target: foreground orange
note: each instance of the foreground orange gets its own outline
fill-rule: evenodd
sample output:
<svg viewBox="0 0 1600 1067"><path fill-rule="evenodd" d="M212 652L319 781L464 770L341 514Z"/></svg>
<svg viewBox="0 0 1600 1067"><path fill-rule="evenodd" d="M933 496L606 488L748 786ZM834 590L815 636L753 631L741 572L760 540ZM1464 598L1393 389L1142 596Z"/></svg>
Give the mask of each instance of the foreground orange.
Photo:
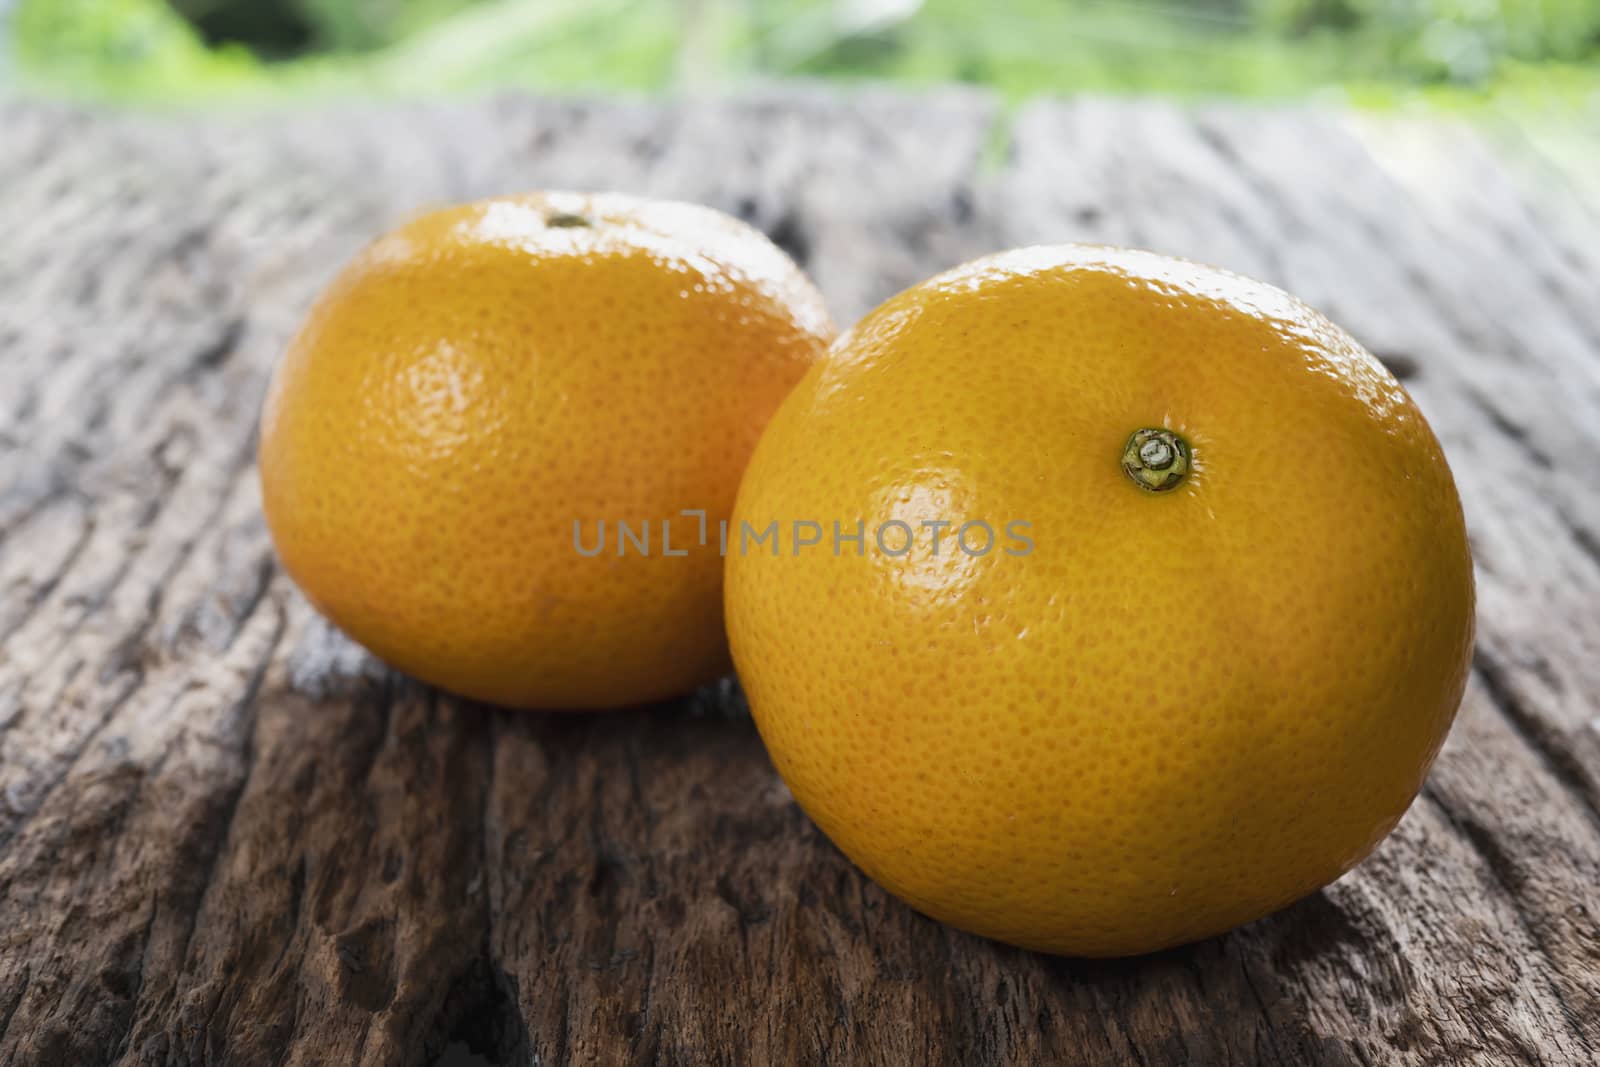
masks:
<svg viewBox="0 0 1600 1067"><path fill-rule="evenodd" d="M1098 956L1141 953L1215 934L1287 904L1348 871L1391 830L1416 794L1456 712L1468 670L1473 627L1473 573L1457 493L1436 439L1401 386L1344 332L1281 291L1228 273L1147 253L1073 246L1012 251L959 268L894 297L845 335L778 410L750 463L734 514L741 528L782 535L778 553L750 538L730 550L726 599L733 654L772 760L807 813L870 876L923 912L967 930L1042 951Z"/></svg>
<svg viewBox="0 0 1600 1067"><path fill-rule="evenodd" d="M646 701L685 691L727 669L716 522L730 510L741 472L768 416L833 336L821 298L790 259L755 230L707 208L621 197L548 194L487 201L427 214L377 241L342 272L316 306L275 374L263 413L259 462L266 515L283 564L316 606L376 655L429 682L479 699L517 706L591 708ZM712 535L700 544L700 519L680 512L703 509Z"/></svg>

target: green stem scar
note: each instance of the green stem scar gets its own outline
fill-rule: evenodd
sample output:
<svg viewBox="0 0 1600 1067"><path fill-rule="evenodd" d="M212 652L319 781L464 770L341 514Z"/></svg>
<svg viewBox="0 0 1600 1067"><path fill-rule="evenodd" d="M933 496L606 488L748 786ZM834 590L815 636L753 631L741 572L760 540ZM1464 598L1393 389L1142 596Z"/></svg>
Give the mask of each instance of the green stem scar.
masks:
<svg viewBox="0 0 1600 1067"><path fill-rule="evenodd" d="M569 212L552 211L546 215L545 220L546 227L557 228L586 228L592 226L591 220L585 216L580 214Z"/></svg>
<svg viewBox="0 0 1600 1067"><path fill-rule="evenodd" d="M1152 492L1164 492L1173 489L1183 481L1190 470L1191 456L1190 446L1183 438L1168 430L1160 428L1144 428L1132 433L1125 446L1121 461L1124 472L1139 488Z"/></svg>

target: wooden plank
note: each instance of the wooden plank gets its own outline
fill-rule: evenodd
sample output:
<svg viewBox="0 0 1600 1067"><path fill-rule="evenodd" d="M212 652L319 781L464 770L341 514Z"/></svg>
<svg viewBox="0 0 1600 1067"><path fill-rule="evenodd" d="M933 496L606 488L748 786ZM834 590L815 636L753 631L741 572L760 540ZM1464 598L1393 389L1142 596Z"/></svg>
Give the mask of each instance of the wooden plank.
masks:
<svg viewBox="0 0 1600 1067"><path fill-rule="evenodd" d="M124 116L29 102L0 103L0 209L11 235L0 254L0 743L0 1063L427 1063L456 1041L503 1062L1216 1063L1594 1062L1600 1043L1600 823L1595 469L1597 345L1579 256L1526 199L1527 176L1469 134L1433 130L1411 155L1344 116L1093 101L1038 106L1020 116L1002 172L980 171L996 110L985 97L779 92L742 101L612 102L507 98L477 104L369 106L234 119ZM842 321L933 271L1008 243L1093 238L1191 254L1281 282L1322 306L1403 369L1456 465L1480 567L1482 656L1461 720L1416 808L1371 861L1327 891L1241 932L1145 959L1103 963L1051 959L983 942L917 917L860 876L804 819L772 772L733 686L650 711L573 719L465 705L389 673L318 620L273 565L251 470L255 411L267 371L317 289L362 241L420 207L535 186L613 187L700 200L752 218L812 268ZM1471 182L1430 191L1454 167Z"/></svg>

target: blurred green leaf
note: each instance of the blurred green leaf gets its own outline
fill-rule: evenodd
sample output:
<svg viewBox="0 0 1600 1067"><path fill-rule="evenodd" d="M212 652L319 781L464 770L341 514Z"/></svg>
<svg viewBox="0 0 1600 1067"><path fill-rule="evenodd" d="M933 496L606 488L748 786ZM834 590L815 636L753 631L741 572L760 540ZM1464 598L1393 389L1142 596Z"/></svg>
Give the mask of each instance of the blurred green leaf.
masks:
<svg viewBox="0 0 1600 1067"><path fill-rule="evenodd" d="M1290 95L1332 86L1366 99L1438 86L1471 96L1516 81L1523 95L1545 70L1551 81L1600 87L1600 0L992 0L388 0L20 0L10 26L14 52L26 82L70 93L175 100L327 93L469 91L498 86L607 90L732 85L743 79L794 76L932 84L955 81L990 86L1010 98L1082 90Z"/></svg>

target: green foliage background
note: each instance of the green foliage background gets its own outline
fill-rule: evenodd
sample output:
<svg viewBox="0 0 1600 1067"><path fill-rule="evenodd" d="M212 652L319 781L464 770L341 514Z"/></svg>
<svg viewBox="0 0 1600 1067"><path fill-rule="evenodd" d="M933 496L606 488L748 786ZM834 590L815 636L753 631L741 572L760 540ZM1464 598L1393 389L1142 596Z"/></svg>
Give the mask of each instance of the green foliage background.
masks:
<svg viewBox="0 0 1600 1067"><path fill-rule="evenodd" d="M1600 83L1600 0L1190 0L1174 4L1133 0L571 0L9 0L10 81L59 93L182 102L319 93L433 93L510 86L581 90L699 88L790 76L928 83L957 81L992 86L1013 100L1038 93L1082 90L1291 95L1333 86L1367 100L1420 92L1467 98L1492 93L1554 93L1592 102Z"/></svg>

